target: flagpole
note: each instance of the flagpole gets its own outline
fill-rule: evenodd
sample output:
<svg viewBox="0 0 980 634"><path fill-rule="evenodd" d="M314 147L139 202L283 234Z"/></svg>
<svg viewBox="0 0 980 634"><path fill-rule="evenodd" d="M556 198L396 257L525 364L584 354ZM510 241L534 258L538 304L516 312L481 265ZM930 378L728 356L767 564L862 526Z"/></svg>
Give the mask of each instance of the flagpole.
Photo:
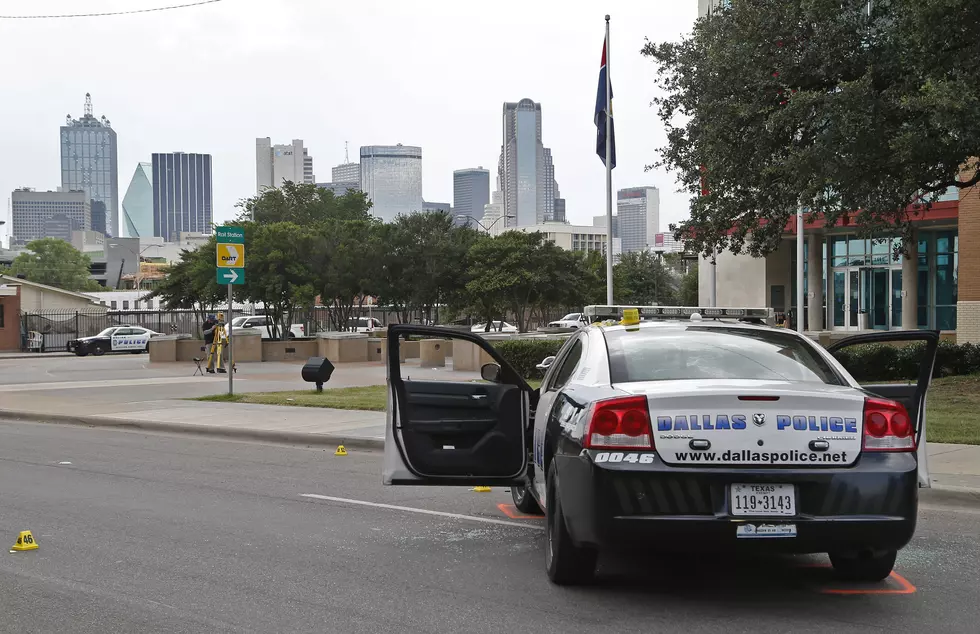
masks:
<svg viewBox="0 0 980 634"><path fill-rule="evenodd" d="M607 304L612 305L614 301L613 290L613 231L612 208L612 164L611 160L612 142L611 84L610 65L610 17L607 13L605 17L606 24L605 45L605 65L606 117L605 116L606 136L605 140L606 192L607 199L606 220L607 235L606 262L607 288L606 294Z"/></svg>

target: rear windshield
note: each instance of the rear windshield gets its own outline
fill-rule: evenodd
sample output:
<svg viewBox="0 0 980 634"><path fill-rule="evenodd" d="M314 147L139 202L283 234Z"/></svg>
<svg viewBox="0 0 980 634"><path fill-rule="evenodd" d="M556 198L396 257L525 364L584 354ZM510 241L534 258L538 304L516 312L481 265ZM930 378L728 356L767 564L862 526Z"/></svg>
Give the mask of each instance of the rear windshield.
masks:
<svg viewBox="0 0 980 634"><path fill-rule="evenodd" d="M844 384L841 378L817 352L794 336L776 331L759 329L692 326L684 327L643 328L632 330L608 330L604 332L609 348L610 370L612 383L647 381L700 379L743 379Z"/></svg>

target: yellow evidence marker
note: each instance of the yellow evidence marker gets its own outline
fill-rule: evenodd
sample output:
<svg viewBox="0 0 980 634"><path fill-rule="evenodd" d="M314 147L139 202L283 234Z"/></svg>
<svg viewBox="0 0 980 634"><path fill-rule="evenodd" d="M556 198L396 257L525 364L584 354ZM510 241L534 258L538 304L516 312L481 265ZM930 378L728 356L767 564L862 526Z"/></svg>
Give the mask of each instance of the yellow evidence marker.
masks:
<svg viewBox="0 0 980 634"><path fill-rule="evenodd" d="M472 491L477 492L491 492L491 487L487 486L477 486L472 489Z"/></svg>
<svg viewBox="0 0 980 634"><path fill-rule="evenodd" d="M40 548L39 547L30 530L20 532L16 542L11 548L12 551L26 551Z"/></svg>
<svg viewBox="0 0 980 634"><path fill-rule="evenodd" d="M340 445L335 452L334 456L346 456L348 455L346 450L344 446Z"/></svg>

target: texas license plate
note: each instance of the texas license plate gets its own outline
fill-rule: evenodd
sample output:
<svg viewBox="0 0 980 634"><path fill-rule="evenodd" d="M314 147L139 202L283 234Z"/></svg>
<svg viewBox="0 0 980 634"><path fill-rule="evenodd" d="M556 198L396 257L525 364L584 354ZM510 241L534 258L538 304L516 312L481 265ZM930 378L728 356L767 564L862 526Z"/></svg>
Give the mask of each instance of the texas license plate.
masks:
<svg viewBox="0 0 980 634"><path fill-rule="evenodd" d="M788 517L796 515L796 498L794 485L780 484L731 484L730 489L730 513L735 516L769 516Z"/></svg>

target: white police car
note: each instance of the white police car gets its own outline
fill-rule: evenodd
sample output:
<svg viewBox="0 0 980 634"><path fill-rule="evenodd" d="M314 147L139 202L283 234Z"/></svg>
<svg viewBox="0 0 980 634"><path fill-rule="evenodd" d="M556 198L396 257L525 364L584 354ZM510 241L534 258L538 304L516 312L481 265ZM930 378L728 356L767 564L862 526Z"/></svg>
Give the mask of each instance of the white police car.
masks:
<svg viewBox="0 0 980 634"><path fill-rule="evenodd" d="M99 356L108 352L129 352L133 353L148 352L149 339L162 334L146 328L135 326L116 326L105 329L94 336L84 337L69 341L67 345L68 351L73 352L78 356L84 357L91 353L95 356Z"/></svg>
<svg viewBox="0 0 980 634"><path fill-rule="evenodd" d="M536 391L480 336L432 327L394 325L388 331L389 401L383 482L390 485L511 486L515 503L524 512L544 511L547 517L546 564L549 577L556 583L585 582L593 576L599 550L617 547L681 550L741 549L805 553L828 552L838 573L853 580L881 580L891 573L897 551L909 542L915 529L920 468L925 401L939 338L935 331L877 332L852 336L826 350L796 332L767 326L771 309L640 307L638 322L627 325L592 325L571 335L556 356L543 361L544 381ZM454 353L474 345L495 361L483 367L484 382L414 380L401 375L398 346L404 335L454 338ZM830 352L857 344L924 341L916 383L861 386ZM586 307L591 319L629 315L624 307Z"/></svg>

